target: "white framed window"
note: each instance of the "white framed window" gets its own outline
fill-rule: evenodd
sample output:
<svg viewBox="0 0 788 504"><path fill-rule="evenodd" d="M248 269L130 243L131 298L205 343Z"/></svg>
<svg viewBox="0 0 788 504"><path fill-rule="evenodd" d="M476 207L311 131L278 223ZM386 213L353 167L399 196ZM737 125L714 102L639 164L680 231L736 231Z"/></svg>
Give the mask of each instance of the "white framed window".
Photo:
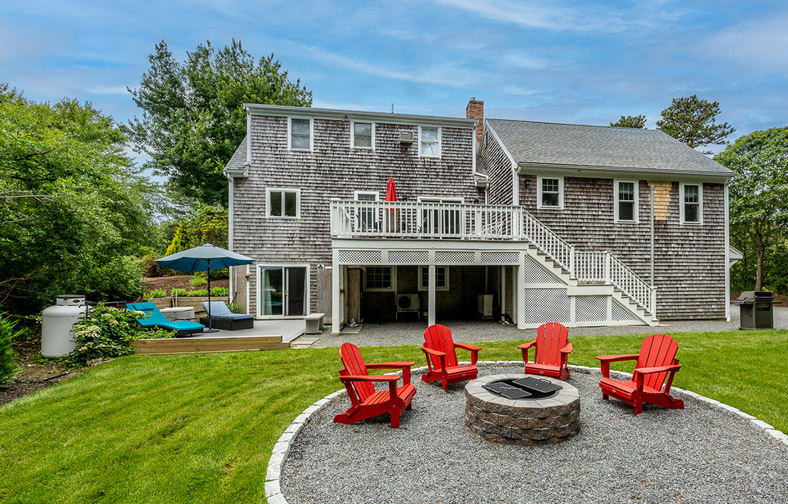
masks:
<svg viewBox="0 0 788 504"><path fill-rule="evenodd" d="M439 158L441 155L441 128L436 126L419 126L419 157L428 157Z"/></svg>
<svg viewBox="0 0 788 504"><path fill-rule="evenodd" d="M379 228L379 218L377 208L368 208L360 207L356 215L358 229L361 231L375 230ZM354 191L354 199L357 201L379 201L379 193L370 191Z"/></svg>
<svg viewBox="0 0 788 504"><path fill-rule="evenodd" d="M295 151L313 151L313 133L314 127L312 118L288 118L288 149Z"/></svg>
<svg viewBox="0 0 788 504"><path fill-rule="evenodd" d="M266 188L266 216L274 218L300 218L300 189Z"/></svg>
<svg viewBox="0 0 788 504"><path fill-rule="evenodd" d="M390 266L367 266L364 271L364 290L370 292L396 292L396 267Z"/></svg>
<svg viewBox="0 0 788 504"><path fill-rule="evenodd" d="M435 283L436 291L449 291L449 266L435 266ZM427 291L429 283L429 266L419 266L418 276L419 274L419 282L418 291Z"/></svg>
<svg viewBox="0 0 788 504"><path fill-rule="evenodd" d="M564 205L563 188L564 184L563 177L559 177L537 176L537 209L563 209Z"/></svg>
<svg viewBox="0 0 788 504"><path fill-rule="evenodd" d="M700 225L703 221L703 197L702 192L703 186L699 183L695 184L685 183L680 183L680 219L682 224L693 224Z"/></svg>
<svg viewBox="0 0 788 504"><path fill-rule="evenodd" d="M639 195L638 181L614 180L614 222L635 223L639 222L639 211L638 207Z"/></svg>
<svg viewBox="0 0 788 504"><path fill-rule="evenodd" d="M375 123L371 122L351 121L350 131L352 148L357 149L374 149L375 143Z"/></svg>
<svg viewBox="0 0 788 504"><path fill-rule="evenodd" d="M421 211L421 229L423 233L442 235L454 235L459 234L462 227L462 214L459 209L445 208L434 208L436 209L423 208ZM418 202L433 203L463 203L463 198L459 197L418 197Z"/></svg>

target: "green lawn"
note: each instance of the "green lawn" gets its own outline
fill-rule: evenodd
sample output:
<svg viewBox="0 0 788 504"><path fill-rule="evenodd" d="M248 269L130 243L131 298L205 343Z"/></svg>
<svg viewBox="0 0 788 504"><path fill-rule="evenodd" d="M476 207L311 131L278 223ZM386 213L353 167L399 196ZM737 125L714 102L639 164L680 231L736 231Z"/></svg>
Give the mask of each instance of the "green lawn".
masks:
<svg viewBox="0 0 788 504"><path fill-rule="evenodd" d="M147 503L242 502L264 502L264 478L271 447L290 422L313 402L341 387L336 375L340 366L337 349L317 349L177 356L128 356L88 370L85 374L0 408L0 501L12 503L51 502L143 502ZM784 431L788 431L788 387L786 357L788 353L788 331L741 331L718 333L690 333L674 335L680 345L678 357L685 367L677 374L675 385L719 400L754 415ZM638 352L642 335L573 338L572 364L599 366L594 355ZM417 346L364 348L365 360L415 360L420 367L425 360ZM518 342L481 343L483 360L519 360Z"/></svg>

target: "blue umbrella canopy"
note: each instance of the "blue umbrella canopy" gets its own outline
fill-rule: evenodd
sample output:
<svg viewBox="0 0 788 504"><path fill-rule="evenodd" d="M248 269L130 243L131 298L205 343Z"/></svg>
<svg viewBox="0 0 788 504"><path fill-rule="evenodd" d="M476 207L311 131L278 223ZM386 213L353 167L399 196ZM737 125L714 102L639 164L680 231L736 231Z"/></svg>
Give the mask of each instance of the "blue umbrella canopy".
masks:
<svg viewBox="0 0 788 504"><path fill-rule="evenodd" d="M211 271L231 266L236 266L254 263L254 259L210 244L204 244L204 245L196 247L157 259L155 262L162 266L180 271L189 272L194 272Z"/></svg>

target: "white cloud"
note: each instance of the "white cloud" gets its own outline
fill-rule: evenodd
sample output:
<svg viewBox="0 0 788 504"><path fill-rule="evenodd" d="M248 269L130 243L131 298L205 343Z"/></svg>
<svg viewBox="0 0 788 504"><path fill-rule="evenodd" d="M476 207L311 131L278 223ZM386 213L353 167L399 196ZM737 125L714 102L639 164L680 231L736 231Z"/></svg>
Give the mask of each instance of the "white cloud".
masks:
<svg viewBox="0 0 788 504"><path fill-rule="evenodd" d="M704 58L728 61L745 68L759 73L788 75L788 27L788 14L783 13L766 18L751 20L726 28L715 33L702 42L697 52Z"/></svg>
<svg viewBox="0 0 788 504"><path fill-rule="evenodd" d="M129 93L125 85L119 86L113 86L97 85L87 88L85 91L89 93L96 94L120 94L125 95Z"/></svg>

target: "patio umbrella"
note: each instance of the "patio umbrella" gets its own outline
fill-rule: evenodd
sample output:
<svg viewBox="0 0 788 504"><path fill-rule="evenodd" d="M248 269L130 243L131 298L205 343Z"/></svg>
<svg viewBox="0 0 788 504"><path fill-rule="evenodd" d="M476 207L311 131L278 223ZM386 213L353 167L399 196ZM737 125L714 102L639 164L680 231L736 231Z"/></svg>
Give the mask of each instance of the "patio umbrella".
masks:
<svg viewBox="0 0 788 504"><path fill-rule="evenodd" d="M208 307L209 329L205 332L217 332L212 328L211 313L210 271L228 267L249 264L255 262L252 258L206 243L206 244L183 251L155 260L159 265L184 272L208 272L208 291L209 303Z"/></svg>
<svg viewBox="0 0 788 504"><path fill-rule="evenodd" d="M397 210L393 208L387 208L386 217L386 231L396 230L398 226ZM390 177L387 182L386 198L385 201L396 202L397 200L396 188L394 180Z"/></svg>
<svg viewBox="0 0 788 504"><path fill-rule="evenodd" d="M387 184L386 197L385 201L397 201L396 187L393 178L389 177Z"/></svg>

